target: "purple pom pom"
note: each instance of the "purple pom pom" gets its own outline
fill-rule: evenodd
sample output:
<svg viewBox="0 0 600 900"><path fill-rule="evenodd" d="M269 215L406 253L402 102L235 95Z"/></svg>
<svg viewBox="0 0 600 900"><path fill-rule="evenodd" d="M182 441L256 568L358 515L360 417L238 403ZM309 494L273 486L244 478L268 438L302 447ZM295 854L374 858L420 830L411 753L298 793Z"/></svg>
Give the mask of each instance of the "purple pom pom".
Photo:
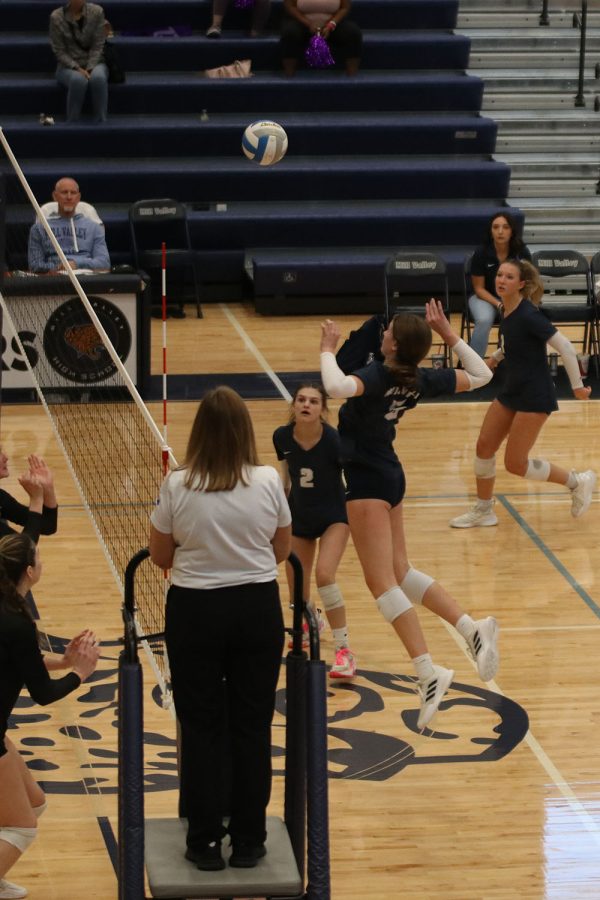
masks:
<svg viewBox="0 0 600 900"><path fill-rule="evenodd" d="M254 0L235 0L234 7L240 9L248 9L254 6Z"/></svg>
<svg viewBox="0 0 600 900"><path fill-rule="evenodd" d="M305 54L305 58L308 65L315 68L325 68L334 64L334 60L331 54L328 42L318 33L313 35L308 44Z"/></svg>

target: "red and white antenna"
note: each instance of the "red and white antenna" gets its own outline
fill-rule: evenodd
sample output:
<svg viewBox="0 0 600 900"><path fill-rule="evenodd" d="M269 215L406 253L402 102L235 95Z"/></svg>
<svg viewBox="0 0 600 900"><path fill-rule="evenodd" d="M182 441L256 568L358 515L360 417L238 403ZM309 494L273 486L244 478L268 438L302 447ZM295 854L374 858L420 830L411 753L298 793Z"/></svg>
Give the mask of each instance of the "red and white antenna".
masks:
<svg viewBox="0 0 600 900"><path fill-rule="evenodd" d="M167 330L166 326L167 316L166 269L166 244L162 241L161 248L161 295L162 317L162 392L163 414L163 439L162 456L163 474L165 477L169 470L169 457L168 434L167 411Z"/></svg>

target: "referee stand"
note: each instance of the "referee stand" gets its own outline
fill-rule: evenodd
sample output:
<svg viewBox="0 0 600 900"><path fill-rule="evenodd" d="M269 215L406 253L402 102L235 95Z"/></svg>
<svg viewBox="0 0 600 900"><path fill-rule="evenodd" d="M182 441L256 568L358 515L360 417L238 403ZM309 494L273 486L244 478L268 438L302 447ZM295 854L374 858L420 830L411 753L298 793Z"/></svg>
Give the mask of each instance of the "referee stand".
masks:
<svg viewBox="0 0 600 900"><path fill-rule="evenodd" d="M286 658L286 740L284 817L267 816L267 856L253 869L226 868L216 872L202 872L184 859L186 823L182 817L144 819L144 750L142 670L138 655L138 642L151 636L139 636L136 631L134 594L136 570L149 556L149 551L143 548L130 561L125 571L124 616L124 646L119 658L119 729L118 868L119 900L148 900L145 890L144 863L152 897L173 900L177 898L280 898L284 900L330 900L326 708L326 667L319 657L318 627L312 610L303 603L302 570L299 560L292 553L289 558L294 574L294 610L291 649ZM309 625L309 657L302 649L303 617Z"/></svg>

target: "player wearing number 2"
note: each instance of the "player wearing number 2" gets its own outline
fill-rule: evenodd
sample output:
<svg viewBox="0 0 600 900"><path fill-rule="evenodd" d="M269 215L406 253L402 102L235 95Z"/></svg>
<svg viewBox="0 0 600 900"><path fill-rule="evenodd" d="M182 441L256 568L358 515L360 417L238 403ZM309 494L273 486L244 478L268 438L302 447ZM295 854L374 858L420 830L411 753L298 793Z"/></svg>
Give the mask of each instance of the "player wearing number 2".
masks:
<svg viewBox="0 0 600 900"><path fill-rule="evenodd" d="M305 383L298 386L292 399L289 424L277 428L273 435L273 441L282 469L282 476L292 515L292 549L303 566L304 601L309 603L312 571L316 555L315 576L319 597L332 631L335 647L335 662L330 671L331 679L348 679L355 675L356 665L354 656L350 650L344 601L336 580L336 573L349 536L343 483L341 477L340 444L337 431L325 422L328 404L322 386ZM291 580L290 566L287 579Z"/></svg>

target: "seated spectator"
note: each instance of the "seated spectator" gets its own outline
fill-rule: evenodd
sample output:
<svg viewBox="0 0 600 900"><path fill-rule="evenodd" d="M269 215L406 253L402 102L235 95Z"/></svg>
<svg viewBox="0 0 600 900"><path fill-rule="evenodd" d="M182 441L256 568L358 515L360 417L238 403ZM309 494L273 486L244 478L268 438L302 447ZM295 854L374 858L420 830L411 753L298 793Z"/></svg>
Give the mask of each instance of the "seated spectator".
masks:
<svg viewBox="0 0 600 900"><path fill-rule="evenodd" d="M344 61L346 75L355 75L359 67L362 48L362 34L358 25L347 18L350 8L350 0L284 0L284 19L282 24L280 41L283 71L288 76L293 76L297 69L298 61L304 54L311 38L316 34L320 34L330 46L331 54L336 62Z"/></svg>
<svg viewBox="0 0 600 900"><path fill-rule="evenodd" d="M496 293L495 280L499 265L508 259L531 260L531 253L520 236L517 222L510 213L494 214L489 223L484 244L474 252L471 263L471 280L474 293L468 300L470 316L474 324L471 337L470 345L482 358L486 357L490 331L497 318L501 302Z"/></svg>
<svg viewBox="0 0 600 900"><path fill-rule="evenodd" d="M57 182L52 196L57 205L57 211L47 214L47 220L72 269L76 270L81 269L96 272L109 272L111 264L106 242L103 224L78 211L78 206L81 196L77 183L71 178L62 178ZM65 272L63 266L41 222L37 221L32 227L29 235L28 258L29 269L36 274L55 275Z"/></svg>
<svg viewBox="0 0 600 900"><path fill-rule="evenodd" d="M254 0L253 4L247 3L253 6L252 12L251 25L249 33L249 37L258 37L262 35L270 12L270 0ZM221 37L222 26L223 20L229 4L229 0L213 0L212 22L209 28L206 32L206 37L213 39L217 39Z"/></svg>
<svg viewBox="0 0 600 900"><path fill-rule="evenodd" d="M53 11L50 17L50 42L58 64L56 75L58 82L67 89L66 119L69 123L80 119L86 93L89 88L91 94L94 122L102 122L107 119L108 97L108 70L103 61L103 52L105 40L105 19L102 7L94 3L88 3L83 0L71 0Z"/></svg>

